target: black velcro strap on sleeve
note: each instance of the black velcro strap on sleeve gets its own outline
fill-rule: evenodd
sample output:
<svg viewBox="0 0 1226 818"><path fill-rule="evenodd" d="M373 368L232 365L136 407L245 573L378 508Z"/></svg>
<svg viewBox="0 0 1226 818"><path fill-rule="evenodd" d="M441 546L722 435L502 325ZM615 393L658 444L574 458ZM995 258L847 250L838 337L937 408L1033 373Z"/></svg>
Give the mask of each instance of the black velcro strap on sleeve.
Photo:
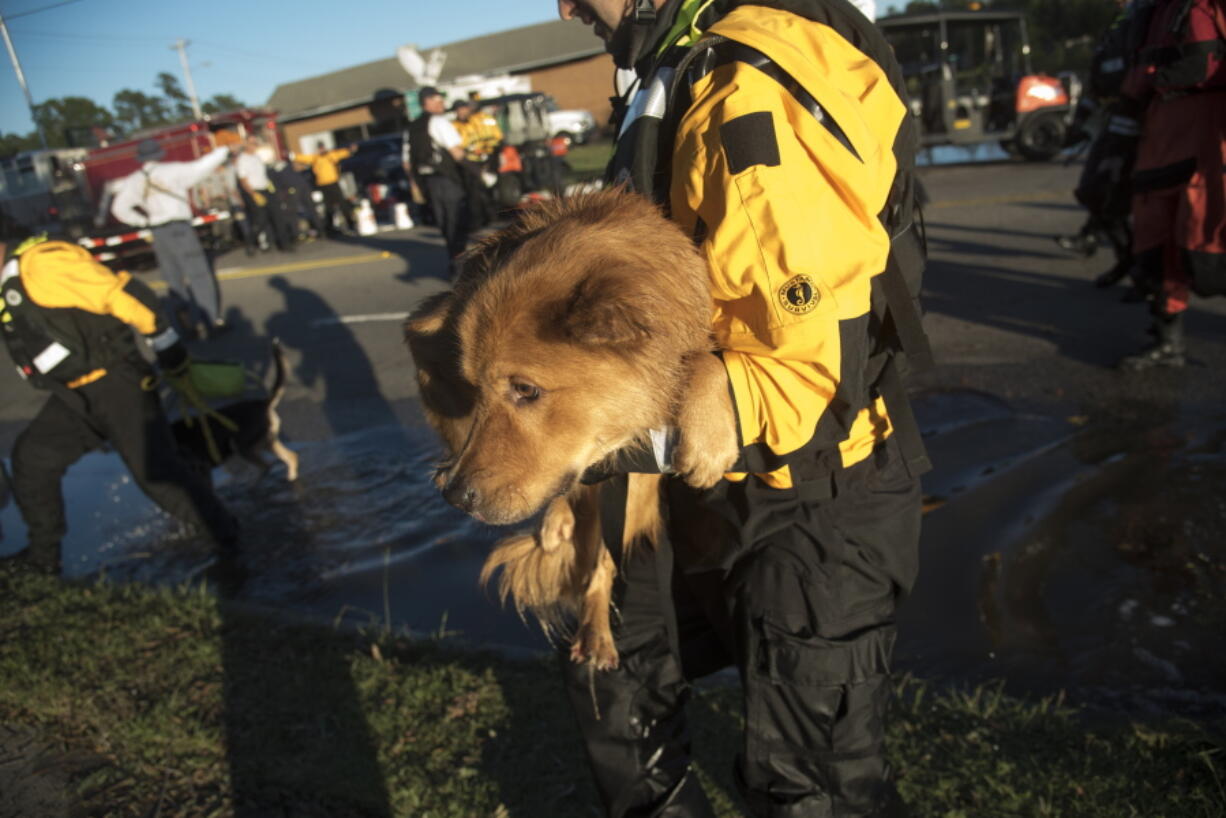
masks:
<svg viewBox="0 0 1226 818"><path fill-rule="evenodd" d="M775 166L780 165L780 156L778 143L771 113L766 111L743 115L724 123L720 128L720 135L729 166L729 171L733 176L754 165Z"/></svg>

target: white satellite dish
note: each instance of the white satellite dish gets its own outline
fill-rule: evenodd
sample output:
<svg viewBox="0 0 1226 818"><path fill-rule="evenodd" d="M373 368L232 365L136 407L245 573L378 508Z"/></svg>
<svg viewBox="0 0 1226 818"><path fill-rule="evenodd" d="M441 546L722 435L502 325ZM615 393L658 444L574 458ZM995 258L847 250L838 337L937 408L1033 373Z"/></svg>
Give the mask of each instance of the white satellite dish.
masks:
<svg viewBox="0 0 1226 818"><path fill-rule="evenodd" d="M441 74L446 57L445 52L435 48L427 57L423 57L415 45L408 44L398 48L396 54L398 61L418 86L435 84Z"/></svg>

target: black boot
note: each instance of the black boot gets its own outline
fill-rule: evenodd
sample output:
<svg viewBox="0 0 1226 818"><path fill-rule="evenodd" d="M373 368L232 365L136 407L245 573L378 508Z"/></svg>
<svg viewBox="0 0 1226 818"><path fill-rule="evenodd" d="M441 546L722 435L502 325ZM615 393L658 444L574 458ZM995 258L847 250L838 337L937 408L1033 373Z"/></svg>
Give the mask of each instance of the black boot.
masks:
<svg viewBox="0 0 1226 818"><path fill-rule="evenodd" d="M1093 256L1098 248L1098 238L1091 232L1083 232L1077 234L1056 236L1055 241L1064 250L1087 257Z"/></svg>
<svg viewBox="0 0 1226 818"><path fill-rule="evenodd" d="M39 546L34 544L15 554L0 557L0 568L44 574L49 576L58 577L62 575L62 566L59 546Z"/></svg>
<svg viewBox="0 0 1226 818"><path fill-rule="evenodd" d="M1119 261L1115 266L1095 278L1093 283L1096 288L1104 288L1112 286L1128 275L1130 268L1130 263L1125 261Z"/></svg>
<svg viewBox="0 0 1226 818"><path fill-rule="evenodd" d="M1154 316L1151 332L1155 338L1153 342L1139 352L1125 357L1118 363L1118 368L1127 371L1142 371L1158 367L1181 368L1186 364L1182 325L1182 313L1171 316L1158 314Z"/></svg>

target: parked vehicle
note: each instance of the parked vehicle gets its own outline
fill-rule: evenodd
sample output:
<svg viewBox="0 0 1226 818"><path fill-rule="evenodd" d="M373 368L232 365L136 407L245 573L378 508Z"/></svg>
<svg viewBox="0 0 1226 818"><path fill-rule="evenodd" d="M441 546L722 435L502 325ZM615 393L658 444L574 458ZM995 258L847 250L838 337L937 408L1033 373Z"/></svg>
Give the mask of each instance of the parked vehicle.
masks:
<svg viewBox="0 0 1226 818"><path fill-rule="evenodd" d="M550 133L552 137L565 139L568 144L584 144L595 134L597 126L594 116L589 111L581 109L561 109L552 97L547 96L545 100Z"/></svg>
<svg viewBox="0 0 1226 818"><path fill-rule="evenodd" d="M24 152L0 162L4 182L0 189L0 207L32 230L50 232L78 242L102 261L117 267L145 264L152 256L151 231L127 226L115 220L109 211L117 182L141 167L135 151L143 140L155 138L164 151L163 161L190 161L206 154L215 140L209 137L220 131L229 131L234 142L254 132L268 139L279 156L284 156L274 112L260 109L243 109L190 122L139 132L122 141L110 142L94 148ZM239 197L233 172L223 167L188 192L194 214L193 222L206 248L219 249L230 244Z"/></svg>
<svg viewBox="0 0 1226 818"><path fill-rule="evenodd" d="M349 157L341 161L338 167L342 174L351 177L353 189L357 198L367 198L378 213L397 201L408 201L409 184L402 163L403 134L398 132L377 136L357 143L355 152Z"/></svg>
<svg viewBox="0 0 1226 818"><path fill-rule="evenodd" d="M880 18L876 22L893 48L903 70L914 116L919 120L924 145L967 144L998 140L1007 150L1033 160L1047 160L1058 154L1063 147L1077 89L1054 77L1033 72L1024 16L1017 12L984 10L893 15Z"/></svg>
<svg viewBox="0 0 1226 818"><path fill-rule="evenodd" d="M500 154L496 198L498 205L505 208L514 207L525 195L541 191L559 191L564 183L563 160L566 150L566 138L555 139L550 127L548 115L549 98L542 92L512 94L478 101L482 107L494 110L504 137L503 148Z"/></svg>

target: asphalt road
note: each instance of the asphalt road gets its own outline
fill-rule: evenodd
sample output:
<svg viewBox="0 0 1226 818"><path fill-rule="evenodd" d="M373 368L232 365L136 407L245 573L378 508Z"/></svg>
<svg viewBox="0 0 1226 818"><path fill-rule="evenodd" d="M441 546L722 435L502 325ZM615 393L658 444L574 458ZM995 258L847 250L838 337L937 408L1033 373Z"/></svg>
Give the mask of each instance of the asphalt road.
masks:
<svg viewBox="0 0 1226 818"><path fill-rule="evenodd" d="M1091 413L1129 402L1178 403L1204 409L1223 405L1223 379L1212 377L1226 360L1226 299L1197 301L1188 314L1188 337L1194 363L1183 372L1125 376L1111 368L1115 360L1145 342L1145 308L1117 302L1122 290L1103 292L1088 285L1094 275L1111 265L1106 250L1087 260L1069 257L1050 237L1077 229L1084 215L1071 196L1078 166L1004 162L929 168L921 172L931 200L926 210L931 262L925 281L926 326L936 350L938 368L911 380L912 387L966 387L983 389L1027 407ZM424 297L447 286L444 255L437 230L420 227L345 241L326 240L307 243L294 253L271 252L249 257L241 249L216 258L226 316L235 329L216 341L192 345L197 356L243 360L258 367L268 364L267 339L276 334L286 346L295 373L284 402L285 425L294 438L310 440L390 420L416 424L415 389L399 329L400 318ZM44 397L21 382L10 367L0 367L0 450L7 451L26 420L36 412ZM156 270L140 275L157 282Z"/></svg>

